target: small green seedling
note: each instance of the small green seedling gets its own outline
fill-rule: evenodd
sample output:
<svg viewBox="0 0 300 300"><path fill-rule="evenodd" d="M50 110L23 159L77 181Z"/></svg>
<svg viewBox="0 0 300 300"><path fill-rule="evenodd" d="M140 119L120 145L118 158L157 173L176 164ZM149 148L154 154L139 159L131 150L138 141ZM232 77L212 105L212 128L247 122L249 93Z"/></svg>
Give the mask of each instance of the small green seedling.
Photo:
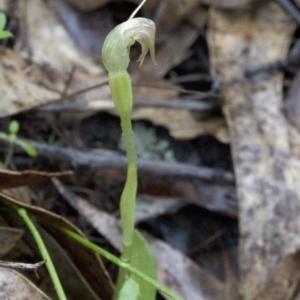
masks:
<svg viewBox="0 0 300 300"><path fill-rule="evenodd" d="M7 140L9 143L9 148L8 153L6 157L4 165L7 167L9 164L12 158L14 150L15 145L19 145L25 151L28 156L32 157L36 157L38 154L35 148L30 144L26 142L22 141L18 139L17 134L19 130L19 125L18 121L14 120L12 120L9 124L9 130L8 134L4 132L0 131L0 139Z"/></svg>
<svg viewBox="0 0 300 300"><path fill-rule="evenodd" d="M4 13L0 12L0 39L3 39L8 38L13 36L11 32L6 30L4 30L5 26L7 22L6 15Z"/></svg>

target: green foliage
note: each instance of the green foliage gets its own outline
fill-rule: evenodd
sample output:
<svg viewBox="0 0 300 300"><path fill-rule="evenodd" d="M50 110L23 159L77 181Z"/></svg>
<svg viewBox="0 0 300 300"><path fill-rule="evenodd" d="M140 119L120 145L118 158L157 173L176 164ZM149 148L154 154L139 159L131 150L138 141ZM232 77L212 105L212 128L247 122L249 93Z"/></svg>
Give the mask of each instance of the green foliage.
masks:
<svg viewBox="0 0 300 300"><path fill-rule="evenodd" d="M26 153L28 156L33 157L37 157L38 155L38 153L36 149L29 143L17 140L16 143L17 144L22 147L22 148Z"/></svg>
<svg viewBox="0 0 300 300"><path fill-rule="evenodd" d="M157 276L156 265L155 259L151 249L148 243L142 235L135 229L133 244L131 265L137 269L141 271L146 275L155 280L157 280ZM156 295L156 288L141 278L133 274L132 273L132 278L138 283L140 290L140 296L137 300L154 300Z"/></svg>
<svg viewBox="0 0 300 300"><path fill-rule="evenodd" d="M4 132L0 131L0 139L2 139L8 141L10 145L9 151L7 157L5 161L5 165L8 166L12 157L14 148L14 145L18 145L25 151L28 156L32 157L36 157L38 154L35 148L30 144L26 142L19 140L17 136L19 129L19 125L18 121L14 120L12 120L9 124L8 128L9 130L8 134Z"/></svg>
<svg viewBox="0 0 300 300"><path fill-rule="evenodd" d="M4 30L5 26L7 21L6 16L4 13L0 12L0 39L3 39L8 38L13 36L11 32L9 31Z"/></svg>
<svg viewBox="0 0 300 300"><path fill-rule="evenodd" d="M9 130L10 134L14 134L16 135L18 133L19 129L19 125L18 121L14 120L12 120L9 124Z"/></svg>
<svg viewBox="0 0 300 300"><path fill-rule="evenodd" d="M131 277L129 277L125 282L120 291L118 298L118 300L137 300L139 299L140 291L139 284Z"/></svg>
<svg viewBox="0 0 300 300"><path fill-rule="evenodd" d="M130 265L150 278L154 280L158 279L157 278L156 273L156 266L155 259L153 255L152 251L149 245L143 236L135 229L134 234L133 243L131 251L131 258ZM141 277L134 274L129 274L125 269L120 269L118 279L114 295L113 300L121 300L121 292L123 289L124 285L127 285L127 281L134 278L134 282L138 284L139 288L139 295L135 300L154 300L156 295L156 287Z"/></svg>

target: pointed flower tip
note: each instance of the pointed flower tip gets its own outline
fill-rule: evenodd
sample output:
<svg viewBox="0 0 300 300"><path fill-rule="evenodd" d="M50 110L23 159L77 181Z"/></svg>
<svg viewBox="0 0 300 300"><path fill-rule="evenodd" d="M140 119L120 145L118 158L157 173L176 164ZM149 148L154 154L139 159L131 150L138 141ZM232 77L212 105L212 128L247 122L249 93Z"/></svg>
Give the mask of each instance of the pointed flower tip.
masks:
<svg viewBox="0 0 300 300"><path fill-rule="evenodd" d="M149 51L150 49L150 56L152 61L156 66L157 64L155 58L155 53L154 44L153 46L151 45L147 45L147 48L142 46L142 52L138 60L136 61L140 63L139 68L143 64L145 57Z"/></svg>
<svg viewBox="0 0 300 300"><path fill-rule="evenodd" d="M155 65L155 36L156 28L154 23L152 20L145 18L133 18L117 26L109 35L106 39L103 47L102 52L103 61L105 66L109 72L114 71L118 71L122 70L127 69L129 62L129 55L128 48L132 46L137 41L141 46L142 51L138 61L142 64L148 51L150 51L150 55L152 60Z"/></svg>
<svg viewBox="0 0 300 300"><path fill-rule="evenodd" d="M140 62L140 67L143 63L145 58L150 49L150 55L152 60L154 64L156 64L155 57L155 33L156 29L155 24L152 20L144 18L133 18L131 23L132 27L133 30L130 30L130 37L133 42L132 44L136 41L140 44L142 49L141 54L137 62Z"/></svg>

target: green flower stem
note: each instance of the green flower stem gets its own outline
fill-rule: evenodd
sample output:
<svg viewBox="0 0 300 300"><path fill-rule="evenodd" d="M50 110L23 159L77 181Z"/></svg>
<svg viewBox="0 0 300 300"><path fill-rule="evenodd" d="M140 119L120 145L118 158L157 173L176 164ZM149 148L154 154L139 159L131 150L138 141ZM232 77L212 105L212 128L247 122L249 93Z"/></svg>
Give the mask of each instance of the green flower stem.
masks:
<svg viewBox="0 0 300 300"><path fill-rule="evenodd" d="M126 70L121 71L119 70L120 71L109 72L108 76L110 88L113 100L120 117L124 116L126 118L130 117L132 110L132 88L130 76Z"/></svg>
<svg viewBox="0 0 300 300"><path fill-rule="evenodd" d="M130 272L141 278L150 284L151 284L157 288L157 290L175 300L184 300L184 299L156 281L130 265L129 263L125 263L124 261L113 255L109 252L96 245L85 238L68 229L60 227L55 227L66 234L70 237L75 240L79 243L97 253L108 260L115 264L121 268Z"/></svg>
<svg viewBox="0 0 300 300"><path fill-rule="evenodd" d="M109 83L115 105L120 116L121 122L122 133L125 146L128 163L127 173L127 177L124 189L122 193L120 204L120 213L122 222L123 234L122 238L123 250L121 258L124 262L129 262L131 257L134 230L135 212L137 185L137 161L133 135L131 119L132 105L132 93L131 80L129 74L125 71L116 73L109 74Z"/></svg>
<svg viewBox="0 0 300 300"><path fill-rule="evenodd" d="M108 76L111 93L117 110L121 120L122 133L128 162L126 182L121 196L120 207L120 212L123 232L122 239L123 251L121 257L121 261L126 264L129 268L120 268L116 288L114 295L113 300L119 299L120 292L129 277L128 271L133 267L129 265L134 258L134 247L134 229L137 183L137 161L131 121L132 105L133 100L131 80L127 70L130 60L129 54L130 48L136 41L140 43L142 48L142 52L138 60L141 65L149 49L151 57L155 63L155 51L154 47L155 31L155 25L153 21L145 18L133 18L137 11L136 9L129 20L119 25L113 30L109 34L105 40L102 50L102 57L104 65L108 72ZM145 291L145 295L141 295L150 299L154 299L154 294L152 297L152 290L149 294L147 286L140 285ZM152 257L150 249L148 255L150 261ZM144 0L138 8L146 2ZM156 282L153 278L151 281ZM148 293L150 297L146 295Z"/></svg>
<svg viewBox="0 0 300 300"><path fill-rule="evenodd" d="M119 25L113 30L109 34L105 40L102 50L102 57L103 63L108 72L109 83L112 96L117 110L120 116L122 131L128 162L128 167L126 183L121 198L120 207L120 211L123 228L123 236L122 240L123 248L121 259L126 262L130 262L131 257L134 231L135 209L137 185L137 169L136 154L134 146L132 127L131 123L132 101L132 91L131 80L127 70L130 60L129 54L130 48L136 41L140 43L142 48L142 52L138 60L141 65L149 49L151 57L155 63L155 51L154 47L155 33L155 25L153 21L145 18L133 18L136 13L145 2L145 0L143 0L138 9L134 11L129 20Z"/></svg>
<svg viewBox="0 0 300 300"><path fill-rule="evenodd" d="M59 300L65 300L67 299L56 271L50 256L44 243L37 229L24 208L18 207L16 206L15 208L17 212L22 218L29 229L35 240L42 256L43 258L46 262L45 263L51 278L57 294Z"/></svg>

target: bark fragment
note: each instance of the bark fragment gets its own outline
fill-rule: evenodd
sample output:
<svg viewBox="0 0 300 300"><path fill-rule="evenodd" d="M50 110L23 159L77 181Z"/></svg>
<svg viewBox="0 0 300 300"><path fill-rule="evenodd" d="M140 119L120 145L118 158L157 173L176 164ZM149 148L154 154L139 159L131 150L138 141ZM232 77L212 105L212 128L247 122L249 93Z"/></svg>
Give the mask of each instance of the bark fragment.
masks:
<svg viewBox="0 0 300 300"><path fill-rule="evenodd" d="M293 159L290 147L288 124L282 111L282 75L278 73L261 73L246 79L244 75L247 69L278 60L286 58L287 53L295 27L294 23L286 13L276 4L270 1L252 10L236 11L223 11L211 8L208 37L212 72L223 76L224 84L223 89L225 100L223 109L225 113L231 136L232 149L235 167L239 205L240 245L239 255L241 281L250 288L252 295L263 288L270 274L284 259L286 255L296 252L300 245L300 221L298 217L300 213L299 191L295 184L300 172L294 171Z"/></svg>

